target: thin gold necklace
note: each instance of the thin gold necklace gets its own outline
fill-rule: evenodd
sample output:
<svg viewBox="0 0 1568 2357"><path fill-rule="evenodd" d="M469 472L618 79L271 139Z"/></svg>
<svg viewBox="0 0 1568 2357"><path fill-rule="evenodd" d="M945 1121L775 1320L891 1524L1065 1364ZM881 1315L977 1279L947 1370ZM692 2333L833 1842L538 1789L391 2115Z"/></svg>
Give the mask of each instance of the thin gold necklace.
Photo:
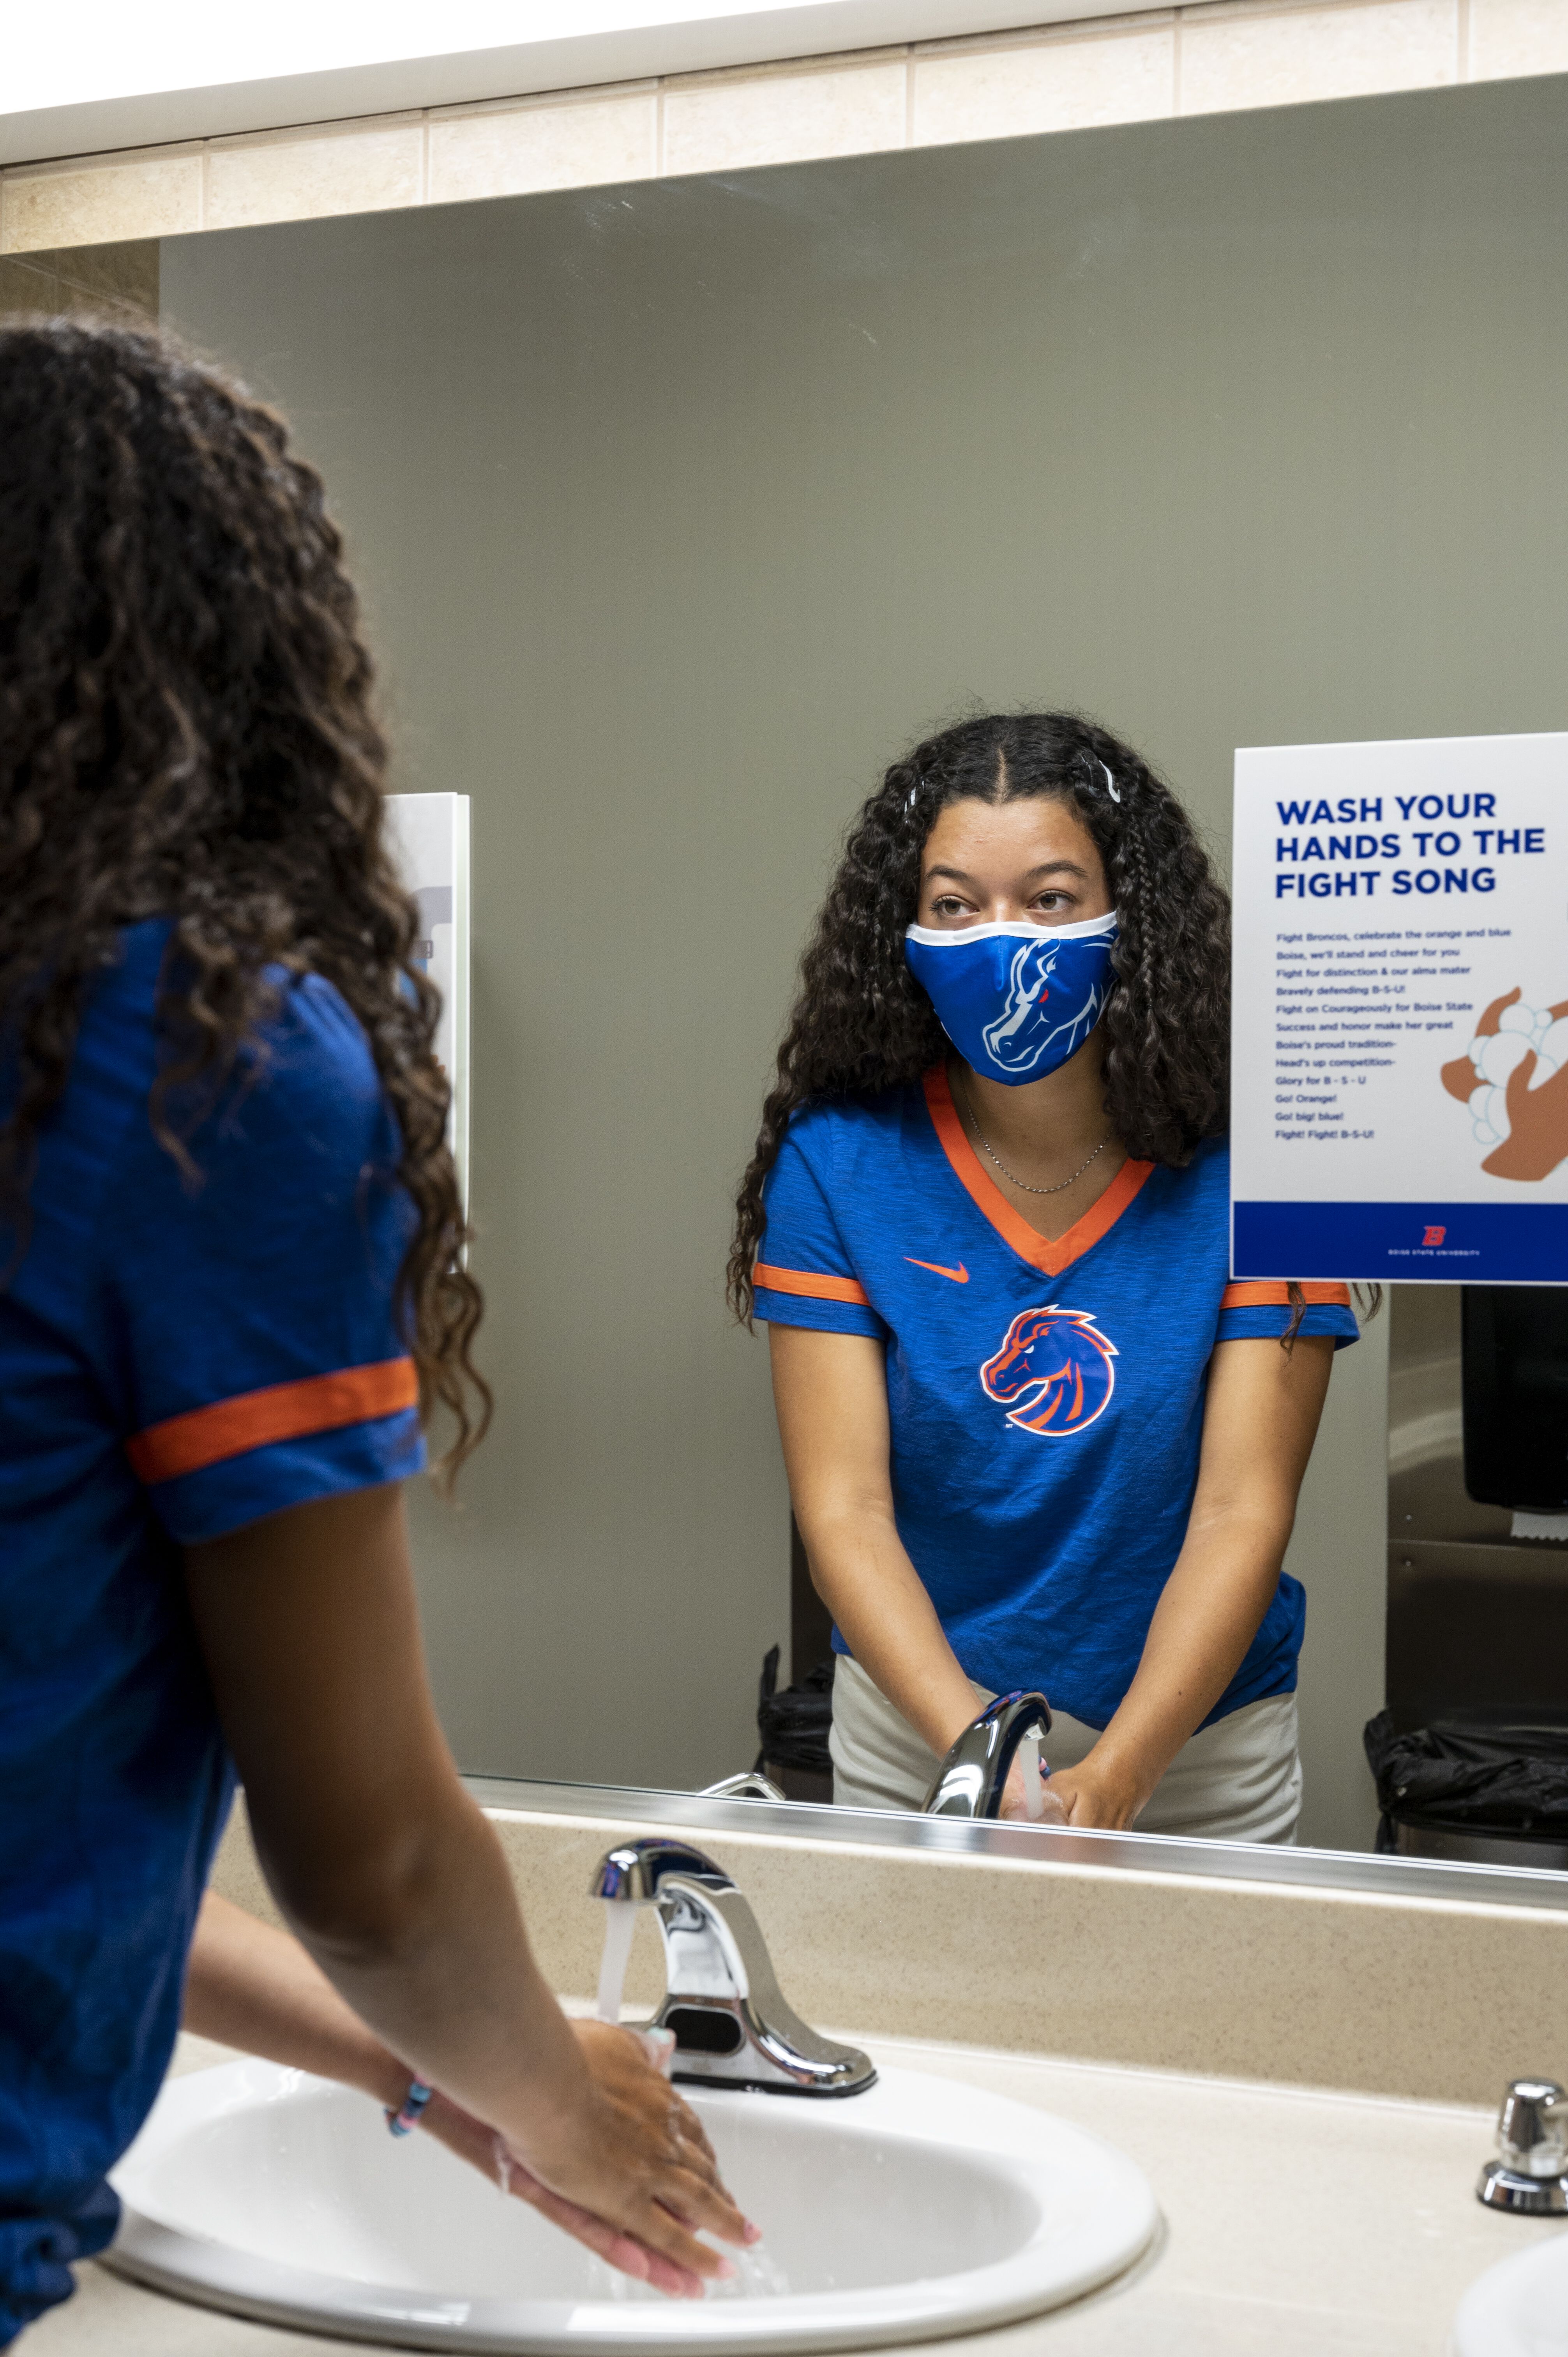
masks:
<svg viewBox="0 0 1568 2357"><path fill-rule="evenodd" d="M997 1169L1016 1188L1038 1196L1048 1196L1066 1189L1086 1172L1093 1161L1112 1141L1112 1134L1108 1134L1091 1152L1083 1164L1067 1179L1049 1187L1036 1187L1018 1178L1006 1168L982 1132L972 1108L968 1100L967 1089L960 1092L960 1105L976 1140Z"/></svg>

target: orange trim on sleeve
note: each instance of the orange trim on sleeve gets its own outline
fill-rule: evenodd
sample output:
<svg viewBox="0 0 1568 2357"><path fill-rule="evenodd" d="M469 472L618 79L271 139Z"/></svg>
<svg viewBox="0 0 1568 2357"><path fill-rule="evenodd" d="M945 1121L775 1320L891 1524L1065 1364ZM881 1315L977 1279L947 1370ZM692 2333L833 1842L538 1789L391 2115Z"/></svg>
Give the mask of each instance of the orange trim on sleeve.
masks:
<svg viewBox="0 0 1568 2357"><path fill-rule="evenodd" d="M1288 1286L1283 1281L1249 1281L1230 1283L1221 1297L1221 1310L1257 1307L1288 1307ZM1302 1282L1300 1289L1307 1305L1351 1308L1348 1287L1342 1283Z"/></svg>
<svg viewBox="0 0 1568 2357"><path fill-rule="evenodd" d="M1054 1241L1038 1234L1008 1201L983 1168L971 1146L950 1092L944 1067L938 1066L925 1075L923 1086L929 1116L953 1171L987 1221L1021 1258L1049 1275L1056 1276L1101 1242L1140 1191L1156 1166L1152 1162L1129 1159L1097 1200L1073 1226Z"/></svg>
<svg viewBox="0 0 1568 2357"><path fill-rule="evenodd" d="M757 1262L753 1270L753 1285L783 1293L815 1298L830 1299L858 1306L870 1307L865 1290L855 1281L819 1273L800 1271Z"/></svg>
<svg viewBox="0 0 1568 2357"><path fill-rule="evenodd" d="M149 1486L177 1479L263 1446L390 1415L419 1405L419 1381L413 1359L405 1356L253 1391L168 1418L127 1440L126 1451L134 1473Z"/></svg>

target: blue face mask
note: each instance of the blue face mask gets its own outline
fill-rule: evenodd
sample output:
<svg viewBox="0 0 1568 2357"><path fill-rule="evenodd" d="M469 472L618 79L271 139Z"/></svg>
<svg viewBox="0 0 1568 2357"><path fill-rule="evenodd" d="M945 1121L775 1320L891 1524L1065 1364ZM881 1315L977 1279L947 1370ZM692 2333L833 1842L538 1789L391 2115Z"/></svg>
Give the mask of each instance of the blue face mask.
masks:
<svg viewBox="0 0 1568 2357"><path fill-rule="evenodd" d="M1083 1045L1103 1009L1112 984L1111 952L1119 930L1112 913L1067 927L1047 928L1030 922L998 922L955 931L911 925L906 932L906 957L910 970L928 993L947 1036L977 1073L1007 1085L1023 1085L1058 1069Z"/></svg>

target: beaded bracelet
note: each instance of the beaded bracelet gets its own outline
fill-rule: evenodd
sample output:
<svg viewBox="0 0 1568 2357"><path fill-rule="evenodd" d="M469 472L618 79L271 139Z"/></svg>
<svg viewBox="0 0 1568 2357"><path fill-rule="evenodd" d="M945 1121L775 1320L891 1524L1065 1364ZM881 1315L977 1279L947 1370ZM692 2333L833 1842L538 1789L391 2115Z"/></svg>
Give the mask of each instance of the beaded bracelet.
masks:
<svg viewBox="0 0 1568 2357"><path fill-rule="evenodd" d="M430 2085L414 2077L411 2081L401 2108L395 2112L389 2107L384 2108L389 2132L394 2136L405 2136L417 2126L434 2091Z"/></svg>

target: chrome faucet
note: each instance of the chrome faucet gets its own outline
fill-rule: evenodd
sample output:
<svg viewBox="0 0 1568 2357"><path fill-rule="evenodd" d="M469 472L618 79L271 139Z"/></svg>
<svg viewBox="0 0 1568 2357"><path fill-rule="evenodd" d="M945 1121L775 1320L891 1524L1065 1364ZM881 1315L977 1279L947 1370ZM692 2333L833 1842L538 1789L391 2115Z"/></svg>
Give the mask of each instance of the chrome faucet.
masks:
<svg viewBox="0 0 1568 2357"><path fill-rule="evenodd" d="M1477 2198L1486 2205L1528 2214L1562 2216L1568 2212L1568 2096L1561 2085L1549 2080L1530 2079L1512 2082L1502 2102L1497 2133L1498 2158L1483 2165L1477 2189Z"/></svg>
<svg viewBox="0 0 1568 2357"><path fill-rule="evenodd" d="M923 1804L924 1814L973 1818L995 1818L999 1813L1007 1777L1020 1743L1033 1731L1048 1732L1052 1717L1045 1696L1037 1692L1015 1691L993 1700L959 1738L947 1754Z"/></svg>
<svg viewBox="0 0 1568 2357"><path fill-rule="evenodd" d="M698 1797L758 1798L777 1803L787 1803L788 1796L758 1768L753 1768L699 1789Z"/></svg>
<svg viewBox="0 0 1568 2357"><path fill-rule="evenodd" d="M677 2080L809 2096L844 2096L861 2092L875 2082L875 2067L862 2051L824 2039L801 2021L782 1996L759 1926L748 1904L728 1876L700 1851L668 1837L644 1837L618 1846L600 1861L591 1895L615 1903L657 1906L666 1960L667 1992L650 2028L669 2029L676 2038L673 2075Z"/></svg>

